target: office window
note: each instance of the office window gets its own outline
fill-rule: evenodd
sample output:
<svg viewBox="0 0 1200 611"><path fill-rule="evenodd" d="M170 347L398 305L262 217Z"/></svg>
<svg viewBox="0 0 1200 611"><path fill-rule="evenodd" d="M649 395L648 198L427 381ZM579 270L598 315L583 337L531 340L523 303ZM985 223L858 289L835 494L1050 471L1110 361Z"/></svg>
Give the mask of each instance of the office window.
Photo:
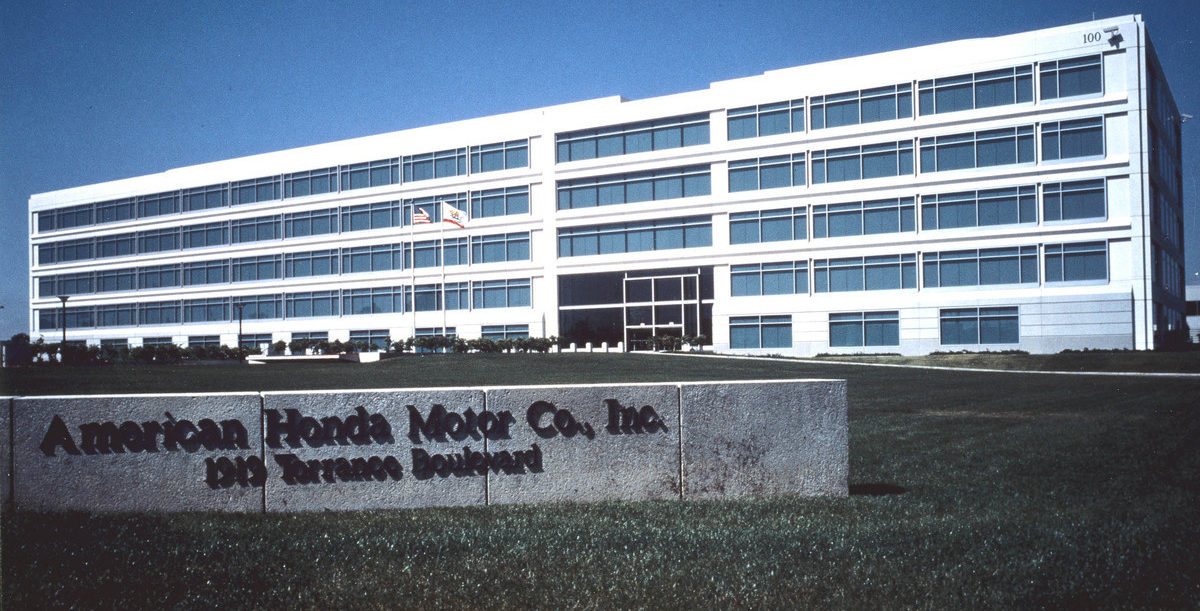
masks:
<svg viewBox="0 0 1200 611"><path fill-rule="evenodd" d="M154 266L137 268L137 284L139 289L149 289L175 287L181 286L181 269L179 264L170 264L166 265Z"/></svg>
<svg viewBox="0 0 1200 611"><path fill-rule="evenodd" d="M1042 213L1046 221L1059 221L1078 220L1078 218L1103 218L1108 216L1108 206L1105 201L1104 178L1094 180L1077 180L1073 182L1050 182L1042 186Z"/></svg>
<svg viewBox="0 0 1200 611"><path fill-rule="evenodd" d="M528 140L516 140L512 141L470 147L471 174L509 169L528 167Z"/></svg>
<svg viewBox="0 0 1200 611"><path fill-rule="evenodd" d="M1045 100L1100 93L1103 91L1102 75L1102 55L1093 55L1084 57L1045 62L1039 64L1041 99Z"/></svg>
<svg viewBox="0 0 1200 611"><path fill-rule="evenodd" d="M379 351L386 351L389 347L391 342L389 334L386 329L375 329L371 330L351 330L349 340L358 344L369 344L372 349Z"/></svg>
<svg viewBox="0 0 1200 611"><path fill-rule="evenodd" d="M225 259L217 260L183 263L183 282L184 286L225 283L229 282L229 262Z"/></svg>
<svg viewBox="0 0 1200 611"><path fill-rule="evenodd" d="M89 306L68 308L65 313L66 325L67 329L91 328L96 326L95 308ZM61 308L38 310L39 329L45 330L62 328L64 314Z"/></svg>
<svg viewBox="0 0 1200 611"><path fill-rule="evenodd" d="M470 210L471 218L481 218L521 214L527 214L529 210L529 188L525 186L470 192Z"/></svg>
<svg viewBox="0 0 1200 611"><path fill-rule="evenodd" d="M441 259L442 249L440 240L428 240L405 245L407 246L404 258L404 269L436 267L441 266Z"/></svg>
<svg viewBox="0 0 1200 611"><path fill-rule="evenodd" d="M310 331L308 332L291 332L291 339L293 340L328 341L328 331Z"/></svg>
<svg viewBox="0 0 1200 611"><path fill-rule="evenodd" d="M811 129L815 130L819 129L912 117L912 84L897 85L810 98Z"/></svg>
<svg viewBox="0 0 1200 611"><path fill-rule="evenodd" d="M514 233L478 236L471 237L471 263L487 263L509 261L530 261L530 236L529 232Z"/></svg>
<svg viewBox="0 0 1200 611"><path fill-rule="evenodd" d="M921 172L931 172L984 167L1031 162L1035 161L1034 152L1033 125L920 139Z"/></svg>
<svg viewBox="0 0 1200 611"><path fill-rule="evenodd" d="M326 168L287 174L283 176L284 197L288 198L338 192L338 167Z"/></svg>
<svg viewBox="0 0 1200 611"><path fill-rule="evenodd" d="M130 255L136 253L136 234L131 233L97 237L95 243L95 257L102 258ZM91 258L90 248L84 248L84 243L89 241L85 239L64 243L65 250L60 250L60 257L69 257L73 255L79 258ZM90 254L86 257L79 256L86 251ZM65 258L60 258L60 262L73 259ZM70 249L71 245L75 245L74 250Z"/></svg>
<svg viewBox="0 0 1200 611"><path fill-rule="evenodd" d="M58 230L94 224L95 208L93 204L84 204L75 206L40 212L38 214L39 221L38 226L38 231L45 231Z"/></svg>
<svg viewBox="0 0 1200 611"><path fill-rule="evenodd" d="M404 292L406 287L381 287L345 290L342 293L342 314L347 315L359 315L389 313L400 313L405 311L404 304Z"/></svg>
<svg viewBox="0 0 1200 611"><path fill-rule="evenodd" d="M241 305L241 315L243 320L277 319L283 317L282 301L280 294L270 295L242 296L233 299L234 312Z"/></svg>
<svg viewBox="0 0 1200 611"><path fill-rule="evenodd" d="M556 136L556 159L558 163L660 150L705 144L709 144L709 117L707 113L682 116L562 133Z"/></svg>
<svg viewBox="0 0 1200 611"><path fill-rule="evenodd" d="M465 310L470 308L470 288L468 282L460 282L458 283L446 283L444 287L445 310Z"/></svg>
<svg viewBox="0 0 1200 611"><path fill-rule="evenodd" d="M89 294L94 292L94 281L93 274L89 272L68 274L38 278L38 295L42 297L49 297L63 295L72 295Z"/></svg>
<svg viewBox="0 0 1200 611"><path fill-rule="evenodd" d="M1047 282L1094 280L1108 280L1107 242L1095 242L1068 244L1046 244L1045 249L1045 278Z"/></svg>
<svg viewBox="0 0 1200 611"><path fill-rule="evenodd" d="M731 296L751 296L797 294L807 295L809 291L807 260L789 262L735 265L731 266Z"/></svg>
<svg viewBox="0 0 1200 611"><path fill-rule="evenodd" d="M1103 117L1093 117L1078 120L1049 122L1042 124L1042 160L1053 160L1097 156L1104 156Z"/></svg>
<svg viewBox="0 0 1200 611"><path fill-rule="evenodd" d="M915 255L905 254L864 257L857 257L813 260L814 289L816 293L865 291L917 288Z"/></svg>
<svg viewBox="0 0 1200 611"><path fill-rule="evenodd" d="M730 318L730 332L731 348L746 348L750 349L765 348L792 348L792 323L790 314L781 316L736 316Z"/></svg>
<svg viewBox="0 0 1200 611"><path fill-rule="evenodd" d="M466 265L470 263L470 239L466 237L459 238L447 238L442 241L442 260L444 266Z"/></svg>
<svg viewBox="0 0 1200 611"><path fill-rule="evenodd" d="M940 316L941 345L986 344L1014 344L1019 342L1019 320L1017 307L985 307L983 308L965 308L941 309Z"/></svg>
<svg viewBox="0 0 1200 611"><path fill-rule="evenodd" d="M136 217L136 206L132 197L127 199L115 200L97 203L95 206L95 222L101 224L131 220Z"/></svg>
<svg viewBox="0 0 1200 611"><path fill-rule="evenodd" d="M928 115L1028 102L1032 101L1032 66L1024 65L1009 68L922 81L918 85L920 115Z"/></svg>
<svg viewBox="0 0 1200 611"><path fill-rule="evenodd" d="M223 322L237 319L231 318L230 299L226 297L218 298L187 300L183 301L183 310L184 322L190 323L197 322ZM245 318L245 311L242 316Z"/></svg>
<svg viewBox="0 0 1200 611"><path fill-rule="evenodd" d="M771 210L730 214L730 244L738 244L798 240L807 239L807 209L803 207Z"/></svg>
<svg viewBox="0 0 1200 611"><path fill-rule="evenodd" d="M415 311L438 311L442 310L441 296L442 288L441 284L428 284L424 285L416 285L414 292L414 305Z"/></svg>
<svg viewBox="0 0 1200 611"><path fill-rule="evenodd" d="M831 347L899 346L899 320L898 311L829 313L829 342Z"/></svg>
<svg viewBox="0 0 1200 611"><path fill-rule="evenodd" d="M290 293L285 295L285 314L287 318L294 318L336 316L340 313L338 291L333 290L329 291L321 291ZM292 339L297 339L295 333Z"/></svg>
<svg viewBox="0 0 1200 611"><path fill-rule="evenodd" d="M1038 283L1037 246L1015 247L926 253L923 257L924 265L924 287L943 287Z"/></svg>
<svg viewBox="0 0 1200 611"><path fill-rule="evenodd" d="M280 216L269 216L246 219L231 220L232 243L244 243L280 239L282 231L282 222Z"/></svg>
<svg viewBox="0 0 1200 611"><path fill-rule="evenodd" d="M221 345L219 335L203 335L199 336L188 336L187 343L189 347L194 347L215 348Z"/></svg>
<svg viewBox="0 0 1200 611"><path fill-rule="evenodd" d="M481 337L485 339L498 340L506 339L529 338L529 329L527 324L525 325L484 325L482 328Z"/></svg>
<svg viewBox="0 0 1200 611"><path fill-rule="evenodd" d="M341 166L340 171L340 184L343 191L387 185L399 184L399 159L391 158Z"/></svg>
<svg viewBox="0 0 1200 611"><path fill-rule="evenodd" d="M291 318L330 316L335 316L339 314L339 296L337 291L318 291L314 292L293 293L285 295L286 317ZM294 333L292 339L297 339Z"/></svg>
<svg viewBox="0 0 1200 611"><path fill-rule="evenodd" d="M890 176L913 175L913 145L911 140L891 143L812 152L812 184L820 184Z"/></svg>
<svg viewBox="0 0 1200 611"><path fill-rule="evenodd" d="M151 195L139 196L136 198L138 218L143 218L178 213L180 210L179 197L177 192L170 192Z"/></svg>
<svg viewBox="0 0 1200 611"><path fill-rule="evenodd" d="M805 156L803 153L729 162L729 192L736 192L796 186L803 186L806 182Z"/></svg>
<svg viewBox="0 0 1200 611"><path fill-rule="evenodd" d="M341 231L347 232L395 227L400 226L400 201L390 201L350 206L341 208Z"/></svg>
<svg viewBox="0 0 1200 611"><path fill-rule="evenodd" d="M138 315L139 325L154 325L177 324L181 322L180 317L180 302L176 301L144 303L138 305ZM147 345L145 340L143 340L143 345ZM167 343L170 343L169 337Z"/></svg>
<svg viewBox="0 0 1200 611"><path fill-rule="evenodd" d="M281 278L281 255L262 256L233 259L231 263L233 282L261 281Z"/></svg>
<svg viewBox="0 0 1200 611"><path fill-rule="evenodd" d="M702 247L712 246L712 225L710 216L692 216L694 217L672 218L637 222L590 225L558 229L559 257L579 256Z"/></svg>
<svg viewBox="0 0 1200 611"><path fill-rule="evenodd" d="M922 196L922 230L928 230L989 226L1024 223L1036 223L1036 189L1033 185L1015 188L997 189Z"/></svg>
<svg viewBox="0 0 1200 611"><path fill-rule="evenodd" d="M338 260L339 251L335 249L290 253L284 254L284 276L289 278L328 275L337 274L339 269Z"/></svg>
<svg viewBox="0 0 1200 611"><path fill-rule="evenodd" d="M728 139L733 140L805 131L805 107L803 98L790 101L731 109L727 113L727 125Z"/></svg>
<svg viewBox="0 0 1200 611"><path fill-rule="evenodd" d="M341 249L341 267L342 273L358 273L389 270L398 270L403 269L401 244L383 244L379 245L347 248Z"/></svg>
<svg viewBox="0 0 1200 611"><path fill-rule="evenodd" d="M179 228L169 228L165 229L137 232L138 253L150 253L171 250L178 250L180 246L180 237Z"/></svg>
<svg viewBox="0 0 1200 611"><path fill-rule="evenodd" d="M884 200L813 206L813 238L852 236L915 231L915 205L913 197Z"/></svg>
<svg viewBox="0 0 1200 611"><path fill-rule="evenodd" d="M280 178L276 176L266 177L241 181L231 183L231 205L240 205L281 199L281 191Z"/></svg>
<svg viewBox="0 0 1200 611"><path fill-rule="evenodd" d="M223 184L183 190L182 194L183 210L188 211L204 210L228 206L228 186Z"/></svg>
<svg viewBox="0 0 1200 611"><path fill-rule="evenodd" d="M98 237L95 245L90 238L63 241L39 246L39 263L60 263L94 258L94 251L102 257L129 254L133 254L134 248L134 240L130 234L115 236ZM48 260L43 256L43 252L49 253ZM107 249L101 247L109 244L113 245Z"/></svg>
<svg viewBox="0 0 1200 611"><path fill-rule="evenodd" d="M467 175L467 148L458 148L429 153L407 156L403 157L404 182L408 182Z"/></svg>
<svg viewBox="0 0 1200 611"><path fill-rule="evenodd" d="M138 306L135 304L118 304L120 305L96 306L96 327L132 327L138 323Z"/></svg>
<svg viewBox="0 0 1200 611"><path fill-rule="evenodd" d="M187 226L182 228L183 238L183 248L186 249L225 245L229 243L229 226L228 221Z"/></svg>
<svg viewBox="0 0 1200 611"><path fill-rule="evenodd" d="M562 210L677 198L702 196L711 194L710 166L702 165L640 172L636 172L558 181L557 186L558 209Z"/></svg>
<svg viewBox="0 0 1200 611"><path fill-rule="evenodd" d="M142 344L144 346L157 346L174 345L171 337L148 337L143 339Z"/></svg>
<svg viewBox="0 0 1200 611"><path fill-rule="evenodd" d="M293 238L337 233L339 228L337 207L318 210L284 214L284 238ZM365 215L369 218L369 213Z"/></svg>
<svg viewBox="0 0 1200 611"><path fill-rule="evenodd" d="M271 333L248 333L239 335L238 340L238 346L243 348L260 349L263 345L272 343L273 337Z"/></svg>
<svg viewBox="0 0 1200 611"><path fill-rule="evenodd" d="M134 290L137 285L137 274L135 269L129 268L125 269L111 270L100 271L96 272L96 292L113 292Z"/></svg>
<svg viewBox="0 0 1200 611"><path fill-rule="evenodd" d="M475 309L490 308L519 307L527 307L531 305L531 284L529 278L490 281L477 281L472 283L473 297L473 305Z"/></svg>

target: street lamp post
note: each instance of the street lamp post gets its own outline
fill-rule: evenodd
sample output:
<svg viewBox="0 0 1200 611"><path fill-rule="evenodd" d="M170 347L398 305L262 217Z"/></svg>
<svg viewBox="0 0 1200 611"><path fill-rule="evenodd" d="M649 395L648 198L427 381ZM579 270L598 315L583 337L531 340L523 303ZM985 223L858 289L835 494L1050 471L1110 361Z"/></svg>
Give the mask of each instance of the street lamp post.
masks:
<svg viewBox="0 0 1200 611"><path fill-rule="evenodd" d="M67 295L61 295L57 297L59 298L62 304L62 342L64 349L66 342L67 319L66 316L66 306L67 302L70 297Z"/></svg>
<svg viewBox="0 0 1200 611"><path fill-rule="evenodd" d="M244 303L237 302L233 304L237 311L238 317L238 330L237 347L241 347L243 328L243 311Z"/></svg>

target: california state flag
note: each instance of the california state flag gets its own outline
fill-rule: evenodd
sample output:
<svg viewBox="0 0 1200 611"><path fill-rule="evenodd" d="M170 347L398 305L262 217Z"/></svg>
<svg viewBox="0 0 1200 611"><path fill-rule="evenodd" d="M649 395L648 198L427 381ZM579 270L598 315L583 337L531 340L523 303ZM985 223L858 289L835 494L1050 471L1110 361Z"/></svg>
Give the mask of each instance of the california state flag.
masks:
<svg viewBox="0 0 1200 611"><path fill-rule="evenodd" d="M450 223L464 229L467 221L467 216L465 212L446 202L442 202L442 217L444 222Z"/></svg>

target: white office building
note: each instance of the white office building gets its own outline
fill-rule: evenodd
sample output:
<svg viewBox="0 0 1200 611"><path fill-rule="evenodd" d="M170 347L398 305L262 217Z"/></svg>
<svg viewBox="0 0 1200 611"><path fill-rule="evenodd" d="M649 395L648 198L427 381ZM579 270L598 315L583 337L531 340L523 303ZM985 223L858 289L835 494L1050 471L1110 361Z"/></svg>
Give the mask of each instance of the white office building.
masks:
<svg viewBox="0 0 1200 611"><path fill-rule="evenodd" d="M915 354L952 350L1150 349L1183 326L1184 300L1179 114L1139 15L991 38L966 40L779 70L713 84L707 89L642 100L603 98L199 165L31 196L29 208L31 336L57 342L65 322L67 339L111 346L170 342L185 346L315 338L380 342L424 334L455 334L460 337L558 336L567 342L645 347L652 336L704 334L715 351L804 355L867 352ZM462 228L442 218L452 208L466 213Z"/></svg>

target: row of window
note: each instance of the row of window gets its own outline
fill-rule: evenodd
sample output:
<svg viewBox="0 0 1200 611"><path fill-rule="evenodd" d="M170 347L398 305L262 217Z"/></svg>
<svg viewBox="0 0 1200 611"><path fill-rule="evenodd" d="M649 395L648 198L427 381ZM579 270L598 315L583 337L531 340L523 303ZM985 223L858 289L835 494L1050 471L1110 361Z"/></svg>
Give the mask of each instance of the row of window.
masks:
<svg viewBox="0 0 1200 611"><path fill-rule="evenodd" d="M573 161L700 145L709 144L709 117L707 113L696 114L652 120L556 134L556 159L559 163Z"/></svg>
<svg viewBox="0 0 1200 611"><path fill-rule="evenodd" d="M921 229L926 231L1037 222L1036 203L1037 186L1030 185L1018 187L921 196ZM915 201L913 196L870 201L815 205L811 206L812 226L811 235L815 238L856 236L916 231ZM730 244L743 244L807 239L809 210L806 206L730 214ZM1105 218L1107 213L1105 182L1101 179L1043 184L1043 220L1047 222Z"/></svg>
<svg viewBox="0 0 1200 611"><path fill-rule="evenodd" d="M558 210L563 210L648 201L710 195L711 191L710 168L706 166L679 167L558 181L556 186Z"/></svg>
<svg viewBox="0 0 1200 611"><path fill-rule="evenodd" d="M1017 307L974 307L970 308L947 308L939 311L940 344L947 345L1019 344L1019 316ZM830 313L828 320L828 339L830 347L876 347L899 346L899 311L869 311L864 312ZM736 316L729 318L730 347L736 349L793 348L791 315L768 315L764 316Z"/></svg>
<svg viewBox="0 0 1200 611"><path fill-rule="evenodd" d="M1029 102L1033 101L1033 65L1026 65L919 81L917 111L923 116ZM814 130L913 117L912 84L899 84L890 86L808 98L810 130ZM805 99L787 101L730 109L727 114L728 139L733 140L805 131ZM1042 101L1101 93L1103 89L1102 58L1099 54L1084 57L1040 63L1039 70Z"/></svg>
<svg viewBox="0 0 1200 611"><path fill-rule="evenodd" d="M530 260L530 232L509 233L407 243L386 244L160 265L38 277L38 295L42 297L241 282L406 269Z"/></svg>
<svg viewBox="0 0 1200 611"><path fill-rule="evenodd" d="M433 223L441 222L441 203L445 202L460 208L470 207L474 218L529 213L529 188L522 186L440 196L363 204L284 214L199 224L107 236L62 241L38 245L38 264L45 264L235 244L396 227L412 227L415 212L424 211Z"/></svg>
<svg viewBox="0 0 1200 611"><path fill-rule="evenodd" d="M927 173L1035 162L1034 125L923 138L919 138L920 172ZM915 174L911 140L880 144L815 151L810 153L812 185ZM801 186L806 184L805 153L730 161L728 168L729 192L737 192ZM1046 161L1101 156L1105 154L1102 116L1076 120L1049 122L1041 125L1042 159Z"/></svg>
<svg viewBox="0 0 1200 611"><path fill-rule="evenodd" d="M468 174L468 158L472 174L528 166L528 140L519 140L450 150L291 173L95 203L91 203L38 213L37 231L43 232L238 205L386 185L399 184L401 168L406 182Z"/></svg>
<svg viewBox="0 0 1200 611"><path fill-rule="evenodd" d="M43 264L260 241L333 232L383 228L410 224L418 207L439 221L441 198L430 197L252 218L45 244L38 247L38 263ZM558 181L558 206L559 210L708 195L711 191L709 169L703 165ZM1034 161L1033 126L1018 127L920 139L921 172L931 172L1029 162ZM813 184L913 174L913 145L908 141L811 152ZM1103 118L1093 118L1047 123L1042 125L1042 144L1044 160L1104 155ZM800 154L731 162L729 167L730 191L738 191L803 185L805 156ZM528 189L524 188L471 193L472 212L515 213L528 210ZM456 194L452 203L465 204L466 194Z"/></svg>
<svg viewBox="0 0 1200 611"><path fill-rule="evenodd" d="M390 332L385 329L349 330L349 341L360 344L367 343L380 350L386 350L391 342ZM486 325L482 327L481 338L494 340L524 338L529 337L528 325ZM241 347L257 347L262 344L272 342L274 336L270 333L240 334L238 341ZM221 345L220 336L216 335L187 336L187 347L216 347ZM290 332L290 340L328 341L328 331L312 331L310 332ZM435 335L456 336L455 327L443 328L418 328L414 332L416 337ZM128 347L128 339L105 338L100 340L101 347L116 350ZM173 344L172 338L168 337L143 338L142 346Z"/></svg>
<svg viewBox="0 0 1200 611"><path fill-rule="evenodd" d="M529 307L532 303L530 278L407 286L396 286L247 296L72 307L64 309L67 328L117 327L192 323L340 316L391 313L521 307ZM62 329L64 313L62 307L37 310L39 329Z"/></svg>
<svg viewBox="0 0 1200 611"><path fill-rule="evenodd" d="M731 295L735 297L794 294L904 289L917 287L917 256L913 254L811 260L813 279L811 289L808 276L810 261L799 261L731 265ZM923 288L999 285L1038 284L1038 246L1015 247L934 252L921 254ZM1044 245L1044 282L1099 281L1108 280L1108 251L1106 242Z"/></svg>
<svg viewBox="0 0 1200 611"><path fill-rule="evenodd" d="M712 226L711 217L705 216L682 217L647 221L601 224L558 229L559 257L566 257L651 251L712 246Z"/></svg>

